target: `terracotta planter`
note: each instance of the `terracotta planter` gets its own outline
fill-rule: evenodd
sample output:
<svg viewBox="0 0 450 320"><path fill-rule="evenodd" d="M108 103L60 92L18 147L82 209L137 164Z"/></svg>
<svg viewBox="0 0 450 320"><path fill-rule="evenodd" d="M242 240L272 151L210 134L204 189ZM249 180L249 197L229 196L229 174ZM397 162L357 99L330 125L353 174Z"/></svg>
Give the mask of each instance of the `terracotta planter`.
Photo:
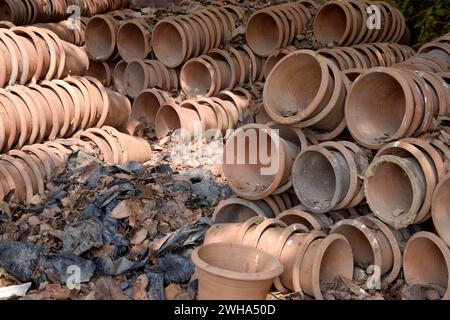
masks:
<svg viewBox="0 0 450 320"><path fill-rule="evenodd" d="M198 299L202 300L209 299L264 300L266 297L275 278L279 276L283 271L283 267L277 259L257 249L245 246L232 244L209 244L193 250L192 259L197 268L197 272L199 281L199 294Z"/></svg>
<svg viewBox="0 0 450 320"><path fill-rule="evenodd" d="M450 272L450 250L443 240L434 234L429 232L418 232L410 238L406 245L404 252L403 267L405 279L409 285L425 285L423 286L434 285L443 289L442 299L446 300L450 299L450 285L448 276Z"/></svg>
<svg viewBox="0 0 450 320"><path fill-rule="evenodd" d="M379 149L385 143L403 137L406 133L413 118L414 110L414 99L410 88L403 74L394 69L382 68L375 68L362 74L357 82L355 82L351 88L346 101L345 114L348 128L353 137L357 142L366 147L372 149Z"/></svg>
<svg viewBox="0 0 450 320"><path fill-rule="evenodd" d="M282 188L286 185L290 185L290 172L293 159L297 153L296 146L278 136L275 131L266 126L257 124L242 126L230 136L227 141L224 152L224 163L222 167L225 176L232 190L238 195L244 198L252 200L262 199ZM269 149L270 155L267 154Z"/></svg>
<svg viewBox="0 0 450 320"><path fill-rule="evenodd" d="M207 61L203 59L199 58L194 58L185 63L182 68L180 74L180 83L182 91L188 96L210 96L219 91L221 88L216 86L220 85L217 83L218 79L217 70Z"/></svg>
<svg viewBox="0 0 450 320"><path fill-rule="evenodd" d="M161 106L168 102L172 101L171 97L167 92L161 91L157 89L146 89L139 94L134 101L132 107L132 116L136 119L140 121L146 126L155 126L155 121L156 115Z"/></svg>
<svg viewBox="0 0 450 320"><path fill-rule="evenodd" d="M219 203L214 212L213 217L215 223L235 223L244 222L248 220L249 218L254 217L271 218L275 217L272 209L267 204L262 201L251 201L239 198L228 198L230 199L223 200Z"/></svg>
<svg viewBox="0 0 450 320"><path fill-rule="evenodd" d="M450 224L448 220L449 218L448 212L449 208L448 203L450 188L450 176L446 175L441 181L434 191L433 201L432 206L432 211L433 223L440 237L448 244L450 243L450 235L449 228Z"/></svg>
<svg viewBox="0 0 450 320"><path fill-rule="evenodd" d="M172 103L167 103L161 106L156 115L155 121L156 123L155 128L156 136L160 139L168 135L172 131L178 129L182 129L184 130L183 134L188 134L190 140L195 135L204 132L203 125L200 120L198 113L194 110L184 108L180 108Z"/></svg>
<svg viewBox="0 0 450 320"><path fill-rule="evenodd" d="M272 53L267 59L264 64L263 70L264 78L265 79L269 78L268 77L270 72L277 63L288 54L295 50L295 48L293 47L289 47L284 49L278 50Z"/></svg>
<svg viewBox="0 0 450 320"><path fill-rule="evenodd" d="M105 62L100 61L90 60L89 65L89 67L84 75L93 77L99 80L105 87L109 87L112 85L113 81L113 71L111 65Z"/></svg>
<svg viewBox="0 0 450 320"><path fill-rule="evenodd" d="M106 89L106 94L107 92L109 106L108 110L108 114L104 123L107 126L118 127L124 123L130 118L131 114L131 104L129 100L124 96L120 94L109 89Z"/></svg>
<svg viewBox="0 0 450 320"><path fill-rule="evenodd" d="M425 178L419 164L414 159L388 155L378 157L372 162L367 171L365 182L365 193L368 204L376 216L386 223L397 229L402 228L414 222L425 197ZM389 176L389 183L387 183L386 176Z"/></svg>
<svg viewBox="0 0 450 320"><path fill-rule="evenodd" d="M187 58L188 50L187 36L181 25L172 19L164 18L166 19L161 20L154 26L152 34L152 44L154 53L158 60L168 67L174 68L182 64Z"/></svg>
<svg viewBox="0 0 450 320"><path fill-rule="evenodd" d="M97 15L90 19L86 27L85 37L86 49L90 57L100 61L105 61L116 55L117 50L117 42L116 44L118 29L118 23L111 15Z"/></svg>
<svg viewBox="0 0 450 320"><path fill-rule="evenodd" d="M267 113L272 119L280 123L292 124L305 119L310 116L315 114L323 108L328 101L333 91L333 80L330 75L326 60L316 53L308 50L300 50L291 53L282 59L272 70L265 84L263 95L264 106ZM295 88L308 86L308 90L296 90Z"/></svg>
<svg viewBox="0 0 450 320"><path fill-rule="evenodd" d="M201 104L197 103L193 100L184 100L179 106L179 108L185 108L189 109L194 110L198 113L200 120L203 125L205 132L211 129L217 129L218 125L217 118L215 113L213 109L208 106Z"/></svg>
<svg viewBox="0 0 450 320"><path fill-rule="evenodd" d="M122 59L127 62L130 62L137 59L144 59L148 56L152 49L151 40L151 26L145 19L134 19L124 22L119 28L117 36L117 48Z"/></svg>

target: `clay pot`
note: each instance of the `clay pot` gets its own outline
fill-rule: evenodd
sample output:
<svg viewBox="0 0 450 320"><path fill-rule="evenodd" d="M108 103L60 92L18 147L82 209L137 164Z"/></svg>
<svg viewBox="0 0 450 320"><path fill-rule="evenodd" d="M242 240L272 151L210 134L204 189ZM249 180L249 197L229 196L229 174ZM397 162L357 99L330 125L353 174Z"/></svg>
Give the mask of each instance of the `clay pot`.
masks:
<svg viewBox="0 0 450 320"><path fill-rule="evenodd" d="M251 201L239 198L228 198L230 199L223 200L219 203L214 212L213 216L215 223L235 223L244 222L248 220L249 218L257 216L265 218L273 218L274 216L273 210L267 204L262 201Z"/></svg>
<svg viewBox="0 0 450 320"><path fill-rule="evenodd" d="M405 280L408 285L422 285L424 286L433 285L443 289L442 299L446 300L450 299L450 285L449 281L450 265L450 250L443 240L434 234L429 232L418 232L409 239L404 250L403 265Z"/></svg>
<svg viewBox="0 0 450 320"><path fill-rule="evenodd" d="M127 62L139 59L144 59L148 56L152 49L151 42L151 24L144 19L132 19L124 22L119 28L117 36L117 48L122 59Z"/></svg>
<svg viewBox="0 0 450 320"><path fill-rule="evenodd" d="M244 198L252 200L257 200L262 199L291 183L289 178L293 159L297 153L297 147L291 143L279 137L277 133L265 125L251 124L242 127L237 130L228 138L224 152L224 163L222 167L224 174L232 190L238 195Z"/></svg>
<svg viewBox="0 0 450 320"><path fill-rule="evenodd" d="M450 243L450 237L449 228L450 224L448 220L449 218L448 210L450 208L448 203L450 188L450 176L446 175L441 181L436 188L434 192L432 207L432 211L433 223L439 236L448 244Z"/></svg>
<svg viewBox="0 0 450 320"><path fill-rule="evenodd" d="M198 96L210 96L217 92L222 88L218 87L217 79L218 80L217 70L207 61L203 59L199 58L194 58L185 63L182 68L180 74L180 83L182 91L189 97Z"/></svg>
<svg viewBox="0 0 450 320"><path fill-rule="evenodd" d="M394 69L384 68L374 68L361 75L351 88L346 101L345 114L348 128L352 136L357 142L366 147L372 149L379 149L385 143L403 137L406 133L413 118L414 110L414 104L412 92L403 74Z"/></svg>
<svg viewBox="0 0 450 320"><path fill-rule="evenodd" d="M197 272L199 281L199 292L198 299L203 300L219 299L226 300L230 299L247 300L264 300L266 297L275 278L279 276L283 271L283 267L277 259L257 249L246 246L234 244L210 244L198 248L193 251L191 258L197 268Z"/></svg>
<svg viewBox="0 0 450 320"><path fill-rule="evenodd" d="M265 79L269 78L268 77L270 72L277 63L288 54L295 50L295 47L289 47L284 49L278 50L274 52L269 56L264 64L263 70L264 78Z"/></svg>
<svg viewBox="0 0 450 320"><path fill-rule="evenodd" d="M350 184L350 171L348 163L345 158L340 152L327 150L325 147L317 146L311 146L300 152L293 165L292 174L294 189L301 203L308 208L309 211L317 213L324 213L333 209L343 200L348 191Z"/></svg>
<svg viewBox="0 0 450 320"><path fill-rule="evenodd" d="M127 64L125 61L121 60L116 65L114 69L113 74L114 84L115 90L122 94L124 94L126 90L126 86L125 77L124 77Z"/></svg>
<svg viewBox="0 0 450 320"><path fill-rule="evenodd" d="M299 278L299 284L302 291L318 300L324 300L321 288L321 285L334 283L336 277L341 276L351 280L353 273L353 258L352 249L348 241L344 236L336 234L332 234L323 239L319 238L314 240L308 244L305 240L306 249L300 263Z"/></svg>
<svg viewBox="0 0 450 320"><path fill-rule="evenodd" d="M160 139L168 135L172 131L178 129L183 129L181 133L183 137L187 134L190 141L197 134L204 132L202 123L198 114L195 110L184 108L180 108L174 104L165 102L167 103L160 107L156 115L155 121L156 123L155 128L156 136Z"/></svg>
<svg viewBox="0 0 450 320"><path fill-rule="evenodd" d="M152 44L153 50L157 59L167 66L173 68L177 67L183 63L187 59L188 51L187 36L181 25L172 19L165 18L159 21L154 27L152 33Z"/></svg>
<svg viewBox="0 0 450 320"><path fill-rule="evenodd" d="M113 79L113 71L111 65L107 63L102 61L90 60L89 65L89 67L84 75L93 77L99 80L105 87L109 87L112 85Z"/></svg>
<svg viewBox="0 0 450 320"><path fill-rule="evenodd" d="M414 222L425 197L425 178L419 164L413 158L403 158L388 155L377 157L368 168L364 186L367 202L374 213L378 218L396 229L402 228ZM388 181L385 177L389 177Z"/></svg>
<svg viewBox="0 0 450 320"><path fill-rule="evenodd" d="M130 118L131 114L131 104L129 100L124 96L120 94L109 89L105 88L107 94L108 100L108 106L109 104L108 113L104 125L114 127L118 127L124 123Z"/></svg>
<svg viewBox="0 0 450 320"><path fill-rule="evenodd" d="M96 15L90 19L86 27L85 35L86 49L90 57L98 61L105 61L116 55L117 51L117 42L116 44L118 29L118 23L111 15Z"/></svg>
<svg viewBox="0 0 450 320"><path fill-rule="evenodd" d="M156 115L161 106L168 102L172 101L169 93L155 89L146 89L139 94L134 101L132 107L132 116L136 119L140 121L146 126L155 126L155 121Z"/></svg>
<svg viewBox="0 0 450 320"><path fill-rule="evenodd" d="M285 211L278 215L277 218L288 225L297 224L301 224L305 226L309 230L327 230L333 225L333 221L328 217L322 214L306 212L306 208L301 205Z"/></svg>
<svg viewBox="0 0 450 320"><path fill-rule="evenodd" d="M280 123L292 124L305 119L321 110L329 100L333 89L333 80L330 75L326 60L316 53L308 50L300 50L291 53L278 62L271 72L265 84L263 95L264 106L267 113L272 119ZM309 88L304 90L297 90L298 87Z"/></svg>

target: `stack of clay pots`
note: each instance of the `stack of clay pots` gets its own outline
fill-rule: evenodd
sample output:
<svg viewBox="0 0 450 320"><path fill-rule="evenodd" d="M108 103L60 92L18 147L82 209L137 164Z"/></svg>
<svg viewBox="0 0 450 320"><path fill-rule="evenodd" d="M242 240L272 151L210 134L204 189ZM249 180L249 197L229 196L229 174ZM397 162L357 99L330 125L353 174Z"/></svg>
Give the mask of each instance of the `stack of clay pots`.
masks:
<svg viewBox="0 0 450 320"><path fill-rule="evenodd" d="M169 101L162 105L157 112L155 120L155 129L158 139L165 137L174 130L180 129L184 139L192 140L205 137L210 138L223 134L227 135L227 130L236 128L239 122L242 122L249 106L250 102L250 93L244 89L240 88L232 91L221 91L217 97L205 98L200 98L193 100L185 100L179 105L173 102Z"/></svg>
<svg viewBox="0 0 450 320"><path fill-rule="evenodd" d="M71 19L53 23L52 22L44 23L37 23L32 26L39 28L43 28L48 29L54 32L60 39L68 42L73 44L77 46L83 46L85 43L85 34L86 26L90 18L85 17L81 17L79 21L75 21Z"/></svg>
<svg viewBox="0 0 450 320"><path fill-rule="evenodd" d="M157 60L134 60L127 64L124 71L123 77L126 94L133 98L137 97L143 90L150 88L158 88L167 91L178 90L179 84L177 70L168 68L159 61Z"/></svg>
<svg viewBox="0 0 450 320"><path fill-rule="evenodd" d="M205 244L218 243L230 243L241 244L259 249L279 259L284 267L283 273L275 281L276 288L281 291L291 290L297 292L305 293L318 299L324 299L323 292L321 285L334 283L335 279L340 276L351 279L353 275L353 260L352 247L344 236L336 233L327 236L325 232L316 230L310 231L303 225L295 223L288 226L282 221L275 219L269 219L263 220L259 217L254 217L242 223L215 224L210 228L205 237Z"/></svg>
<svg viewBox="0 0 450 320"><path fill-rule="evenodd" d="M431 217L431 205L434 191L438 182L439 177L443 177L446 172L446 164L450 158L450 148L443 143L436 139L425 140L414 138L408 138L387 144L381 148L368 168L364 185L367 202L375 215L381 220L397 229L403 228L413 223L422 223ZM438 229L441 223L436 222Z"/></svg>
<svg viewBox="0 0 450 320"><path fill-rule="evenodd" d="M45 189L45 181L57 174L63 167L66 159L71 153L81 150L99 158L107 164L118 165L130 161L144 162L150 159L151 153L150 144L144 139L124 134L111 127L106 126L100 129L94 128L79 132L72 138L60 139L42 144L27 145L20 150L12 150L7 154L0 155L0 201L8 195L7 201L30 203L35 194L43 194Z"/></svg>
<svg viewBox="0 0 450 320"><path fill-rule="evenodd" d="M446 34L446 35L426 44L420 48L418 54L397 66L397 67L420 71L424 71L438 73L444 73L450 71L450 33Z"/></svg>
<svg viewBox="0 0 450 320"><path fill-rule="evenodd" d="M320 141L330 140L342 133L346 126L344 115L344 103L350 83L333 62L315 52L308 50L298 50L289 54L279 61L269 74L264 87L263 100L265 110L269 117L278 123L289 124L302 128L311 128L322 131L316 134L316 138Z"/></svg>
<svg viewBox="0 0 450 320"><path fill-rule="evenodd" d="M105 125L118 127L130 119L131 105L127 98L102 86L97 79L86 77L69 77L64 80L43 81L39 84L30 84L26 86L16 85L0 91L0 107L2 111L0 119L0 148L5 152L14 148L20 148L26 144L38 143L48 139L52 140L58 137L68 137L78 130L93 127L101 127Z"/></svg>
<svg viewBox="0 0 450 320"><path fill-rule="evenodd" d="M86 53L80 48L70 43L60 40L56 34L49 30L41 28L31 27L15 27L10 29L0 29L0 61L2 66L0 74L0 87L4 87L7 84L13 84L17 83L24 84L28 83L32 78L50 80L56 78L62 78L70 74L75 75L83 75L87 69L89 62Z"/></svg>
<svg viewBox="0 0 450 320"><path fill-rule="evenodd" d="M219 49L213 49L207 54L188 60L183 66L180 73L180 83L181 89L188 97L199 96L215 96L220 90L230 90L240 84L259 81L263 80L263 68L264 60L254 54L247 45L243 45L241 49L231 48L227 51Z"/></svg>
<svg viewBox="0 0 450 320"><path fill-rule="evenodd" d="M292 169L292 178L294 189L301 203L306 207L308 211L316 213L324 213L345 208L352 208L358 205L364 199L363 178L370 161L363 150L355 144L347 141L328 141L315 146L309 146L301 150L294 162Z"/></svg>
<svg viewBox="0 0 450 320"><path fill-rule="evenodd" d="M282 192L284 193L269 196L261 200L256 200L254 201L236 197L229 198L220 202L216 208L213 216L215 223L235 223L244 222L252 217L258 216L264 218L271 218L278 217L283 212L299 204L297 197L293 193L287 192Z"/></svg>
<svg viewBox="0 0 450 320"><path fill-rule="evenodd" d="M155 127L155 123L156 115L158 111L163 105L168 104L173 104L174 101L170 93L155 88L143 90L136 98L133 103L132 108L132 117L142 123L147 127Z"/></svg>
<svg viewBox="0 0 450 320"><path fill-rule="evenodd" d="M450 281L448 276L450 273L450 249L447 243L433 233L429 232L418 232L410 238L405 247L403 261L403 271L406 282L410 285L432 286L434 288L438 288L438 292L443 300L450 300Z"/></svg>
<svg viewBox="0 0 450 320"><path fill-rule="evenodd" d="M89 59L89 67L86 72L85 76L93 77L100 81L103 86L107 87L111 87L114 81L113 76L115 65L111 62L101 61Z"/></svg>
<svg viewBox="0 0 450 320"><path fill-rule="evenodd" d="M381 1L372 2L372 1L346 0L342 1L329 1L319 9L314 21L314 35L317 41L325 44L334 43L340 46L348 46L353 44L381 42L409 43L410 33L405 23L405 19L401 12L393 6ZM376 24L378 18L380 25Z"/></svg>
<svg viewBox="0 0 450 320"><path fill-rule="evenodd" d="M256 11L248 20L245 33L247 42L256 55L263 57L267 57L276 50L287 47L295 40L297 36L302 34L306 30L308 25L312 19L315 8L311 1L299 1L297 2L287 3L269 7Z"/></svg>
<svg viewBox="0 0 450 320"><path fill-rule="evenodd" d="M448 85L439 74L424 71L420 72L401 68L401 64L396 68L377 68L369 69L359 76L358 81L354 82L347 97L345 111L347 126L353 138L360 144L370 149L378 149L388 142L407 137L420 134L435 129L437 125L436 118L450 113L450 90Z"/></svg>
<svg viewBox="0 0 450 320"><path fill-rule="evenodd" d="M350 47L340 47L328 49L319 49L317 52L334 62L339 68L342 71L350 69L366 69L379 66L384 67L384 66L388 67L398 63L401 63L415 55L415 51L411 48L407 46L394 43L374 43L370 44L364 44L354 45Z"/></svg>
<svg viewBox="0 0 450 320"><path fill-rule="evenodd" d="M300 129L289 127L279 130L276 124L272 127L260 124L248 124L238 129L228 137L224 150L223 165L222 164L223 173L231 189L240 197L251 200L260 200L265 198L272 194L278 194L288 190L292 187L291 170L293 162L299 151L307 147L308 143L304 134Z"/></svg>
<svg viewBox="0 0 450 320"><path fill-rule="evenodd" d="M12 22L17 25L21 25L30 24L36 22L59 21L65 19L72 14L78 13L82 16L90 17L95 14L119 9L128 5L128 0L60 0L56 1L52 0L29 0L25 1L7 0L1 0L2 10L0 14L0 20L4 20ZM72 11L74 7L79 9L79 12Z"/></svg>
<svg viewBox="0 0 450 320"><path fill-rule="evenodd" d="M92 59L103 61L117 59L119 55L117 47L117 37L120 23L133 17L134 11L127 9L115 11L105 14L96 15L89 20L86 26L86 31L85 35L86 39L86 51Z"/></svg>
<svg viewBox="0 0 450 320"><path fill-rule="evenodd" d="M213 6L203 7L193 10L189 14L167 17L161 20L154 26L151 37L153 50L156 58L168 67L174 68L179 66L189 59L206 53L217 47L235 31L238 23L244 16L244 12L240 7L229 5L223 6Z"/></svg>

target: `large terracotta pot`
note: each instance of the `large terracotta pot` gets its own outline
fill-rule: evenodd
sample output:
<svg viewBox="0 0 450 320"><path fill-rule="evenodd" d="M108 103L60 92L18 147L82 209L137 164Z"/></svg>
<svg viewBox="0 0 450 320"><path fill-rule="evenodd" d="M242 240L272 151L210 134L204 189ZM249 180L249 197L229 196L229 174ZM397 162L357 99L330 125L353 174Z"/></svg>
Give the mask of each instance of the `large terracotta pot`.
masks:
<svg viewBox="0 0 450 320"><path fill-rule="evenodd" d="M255 248L234 244L210 244L195 249L192 254L192 259L197 268L197 272L199 281L199 291L198 300L206 300L219 299L223 300L264 300L269 292L271 286L275 278L279 276L283 271L283 267L277 259Z"/></svg>

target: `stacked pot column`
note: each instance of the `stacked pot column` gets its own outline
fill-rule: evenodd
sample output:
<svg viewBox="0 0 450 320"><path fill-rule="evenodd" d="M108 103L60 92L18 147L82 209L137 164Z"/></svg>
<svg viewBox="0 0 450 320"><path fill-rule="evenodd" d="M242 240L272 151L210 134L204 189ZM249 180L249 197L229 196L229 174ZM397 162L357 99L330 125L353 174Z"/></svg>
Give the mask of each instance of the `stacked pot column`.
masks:
<svg viewBox="0 0 450 320"><path fill-rule="evenodd" d="M316 9L310 2L300 2L287 3L269 7L256 11L248 20L245 33L247 42L256 55L263 57L267 57L275 51L279 49L288 47L296 38L299 35L306 31Z"/></svg>
<svg viewBox="0 0 450 320"><path fill-rule="evenodd" d="M155 120L155 129L157 137L160 139L166 136L173 130L180 129L184 137L188 136L189 140L204 137L210 138L222 135L226 135L228 129L236 128L238 123L243 121L245 115L248 111L250 103L250 94L244 89L237 89L232 91L225 90L220 92L217 97L192 99L184 101L179 105L172 101L168 101L158 109Z"/></svg>
<svg viewBox="0 0 450 320"><path fill-rule="evenodd" d="M260 81L263 79L263 69L264 59L254 55L252 50L247 45L243 45L241 49L232 48L227 51L219 49L213 49L207 54L188 60L183 66L180 73L180 81L181 89L188 97L199 96L214 96L222 90L230 90L241 84Z"/></svg>
<svg viewBox="0 0 450 320"><path fill-rule="evenodd" d="M218 48L223 41L235 31L239 21L243 18L244 12L240 7L226 5L228 6L210 6L197 9L188 14L168 17L161 20L154 26L152 33L152 46L156 58L169 68L174 68L179 66L191 58L196 57L207 53L214 48Z"/></svg>
<svg viewBox="0 0 450 320"><path fill-rule="evenodd" d="M331 140L343 132L346 126L344 115L344 104L350 83L333 62L315 52L308 50L298 50L287 55L272 69L265 83L263 95L264 108L269 117L278 123L289 124L301 128L310 128L322 131L313 133L317 140L322 141ZM298 90L299 87L308 88L307 90Z"/></svg>
<svg viewBox="0 0 450 320"><path fill-rule="evenodd" d="M325 44L334 43L340 46L348 46L353 44L383 42L408 43L410 37L410 33L405 23L405 19L399 10L393 6L381 1L374 2L370 1L347 1L329 1L320 8L314 20L314 35L317 41ZM379 19L374 19L374 17L379 17ZM379 20L379 25L376 24Z"/></svg>
<svg viewBox="0 0 450 320"><path fill-rule="evenodd" d="M36 194L44 194L46 181L60 172L68 156L76 151L83 151L92 155L110 165L118 165L130 161L144 162L150 159L151 155L150 144L144 139L124 134L111 127L106 126L102 128L94 128L78 132L73 138L63 139L58 139L40 144L27 145L20 150L12 150L5 154L0 155L0 200L6 200L15 202L30 203Z"/></svg>
<svg viewBox="0 0 450 320"><path fill-rule="evenodd" d="M269 219L263 220L259 217L253 217L243 223L216 224L211 227L205 237L205 243L236 243L257 248L279 259L285 270L275 282L277 289L281 291L289 290L299 292L303 292L318 299L324 299L320 284L333 283L336 277L341 276L351 278L353 273L353 258L352 249L346 238L338 233L328 236L322 231L309 231L304 225L295 223L288 226L282 221L275 219Z"/></svg>

